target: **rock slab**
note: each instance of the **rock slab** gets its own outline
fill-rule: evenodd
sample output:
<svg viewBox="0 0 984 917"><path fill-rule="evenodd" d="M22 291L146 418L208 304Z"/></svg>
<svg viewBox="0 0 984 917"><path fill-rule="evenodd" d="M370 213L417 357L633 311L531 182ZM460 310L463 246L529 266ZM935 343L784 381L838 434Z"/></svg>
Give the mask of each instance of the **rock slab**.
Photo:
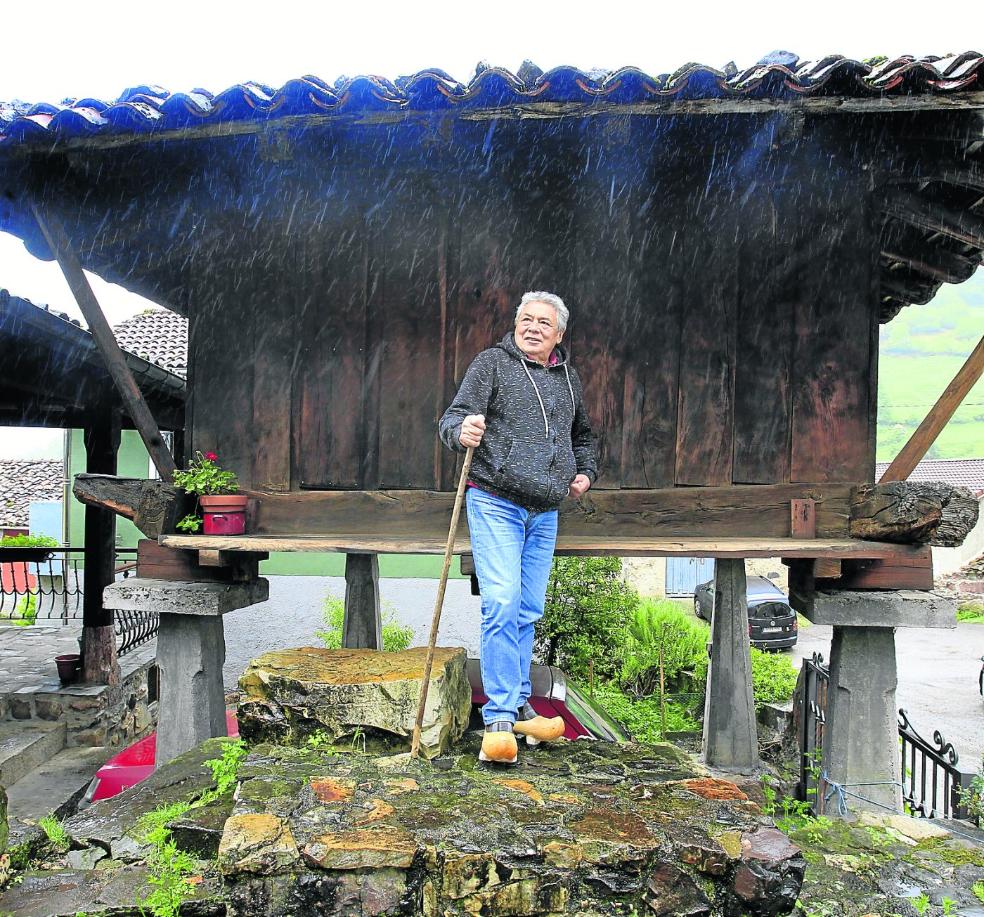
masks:
<svg viewBox="0 0 984 917"><path fill-rule="evenodd" d="M267 653L252 661L239 682L241 697L238 712L240 734L248 744L267 742L296 746L312 743L324 746L350 747L384 754L409 750L426 656L425 647L394 653L365 649L331 650L305 647ZM465 732L471 711L471 690L465 667L465 650L458 648L438 648L435 654L421 736L421 755L429 759L448 750Z"/></svg>
<svg viewBox="0 0 984 917"><path fill-rule="evenodd" d="M519 765L505 770L475 763L481 733L470 732L453 755L430 762L268 745L255 746L240 771L241 785L219 849L218 866L225 880L230 917L369 915L441 917L541 915L699 917L788 913L794 905L806 864L797 847L777 832L756 803L727 781L700 779L687 755L669 745L643 748L598 742L559 743L523 753Z"/></svg>

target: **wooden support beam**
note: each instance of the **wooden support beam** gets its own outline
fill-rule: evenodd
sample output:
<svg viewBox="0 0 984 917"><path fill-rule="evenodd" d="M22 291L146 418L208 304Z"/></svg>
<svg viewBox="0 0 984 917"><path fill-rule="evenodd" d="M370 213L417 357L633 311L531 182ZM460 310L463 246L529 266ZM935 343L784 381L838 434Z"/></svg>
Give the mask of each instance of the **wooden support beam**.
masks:
<svg viewBox="0 0 984 917"><path fill-rule="evenodd" d="M624 538L645 537L788 537L790 525L790 502L794 499L809 499L815 502L817 538L847 537L848 502L853 482L778 484L610 490L593 488L579 500L566 500L560 508L559 535ZM246 492L257 501L256 518L250 530L258 535L337 535L349 533L365 536L375 533L416 538L445 537L454 494L449 492L390 490L380 491L306 491L281 494Z"/></svg>
<svg viewBox="0 0 984 917"><path fill-rule="evenodd" d="M974 214L942 205L926 199L918 194L898 189L894 189L886 192L881 209L888 215L925 230L943 234L979 249L984 249L984 219Z"/></svg>
<svg viewBox="0 0 984 917"><path fill-rule="evenodd" d="M84 534L85 562L85 586L83 598L83 680L90 683L112 685L119 684L121 676L116 650L115 619L113 610L103 608L103 589L115 581L115 514L110 510L89 504L85 509ZM84 430L87 471L114 474L116 467L120 436L119 418L112 410L106 410L95 417Z"/></svg>
<svg viewBox="0 0 984 917"><path fill-rule="evenodd" d="M379 587L378 555L348 554L346 558L345 575L345 605L342 634L342 647L349 648L382 649L381 617Z"/></svg>
<svg viewBox="0 0 984 917"><path fill-rule="evenodd" d="M149 538L156 539L163 534L173 532L177 521L193 508L191 499L179 488L160 480L127 478L111 475L82 474L76 476L72 492L83 504L102 507L131 520L138 529Z"/></svg>
<svg viewBox="0 0 984 917"><path fill-rule="evenodd" d="M142 578L186 582L211 582L248 583L258 579L258 564L269 556L264 552L247 552L216 549L193 551L162 546L152 539L140 539L137 548L137 576Z"/></svg>
<svg viewBox="0 0 984 917"><path fill-rule="evenodd" d="M738 773L750 773L758 765L758 751L748 635L748 619L744 560L738 559L716 561L715 568L710 658L707 679L703 741L704 756L707 765Z"/></svg>
<svg viewBox="0 0 984 917"><path fill-rule="evenodd" d="M852 495L850 527L852 537L881 541L912 544L924 543L944 547L958 547L977 523L980 503L969 490L935 482L884 481L877 485L860 485Z"/></svg>
<svg viewBox="0 0 984 917"><path fill-rule="evenodd" d="M927 415L880 479L880 483L905 480L927 453L956 410L984 372L984 336Z"/></svg>
<svg viewBox="0 0 984 917"><path fill-rule="evenodd" d="M120 347L90 286L80 263L71 246L66 232L59 219L51 213L43 213L40 205L32 202L33 212L43 234L56 258L75 299L87 322L91 333L121 396L125 410L134 423L162 480L171 481L176 466L163 440L156 422L126 363Z"/></svg>

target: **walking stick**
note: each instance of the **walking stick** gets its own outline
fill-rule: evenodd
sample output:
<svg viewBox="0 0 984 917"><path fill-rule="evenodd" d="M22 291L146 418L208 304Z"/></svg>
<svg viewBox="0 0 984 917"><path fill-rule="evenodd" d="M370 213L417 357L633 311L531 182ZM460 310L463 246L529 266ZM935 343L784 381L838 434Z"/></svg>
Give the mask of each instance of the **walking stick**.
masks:
<svg viewBox="0 0 984 917"><path fill-rule="evenodd" d="M418 757L422 725L440 620L452 556L457 527L468 475L472 462L474 447L468 447L466 453L456 492L446 547L443 567L438 590L429 638L428 651L426 658L411 746L410 759L414 760Z"/></svg>

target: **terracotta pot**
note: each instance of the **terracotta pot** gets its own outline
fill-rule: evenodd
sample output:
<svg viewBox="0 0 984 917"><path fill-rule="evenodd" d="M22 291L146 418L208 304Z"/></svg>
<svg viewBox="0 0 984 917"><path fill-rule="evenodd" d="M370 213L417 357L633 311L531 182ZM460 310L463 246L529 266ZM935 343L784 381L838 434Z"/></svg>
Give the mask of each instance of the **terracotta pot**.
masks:
<svg viewBox="0 0 984 917"><path fill-rule="evenodd" d="M72 683L77 679L79 671L81 667L81 655L76 653L70 653L56 656L55 661L60 681L64 684Z"/></svg>
<svg viewBox="0 0 984 917"><path fill-rule="evenodd" d="M246 495L240 494L227 494L223 495L206 495L199 498L203 511L208 512L244 512L246 508L248 499Z"/></svg>

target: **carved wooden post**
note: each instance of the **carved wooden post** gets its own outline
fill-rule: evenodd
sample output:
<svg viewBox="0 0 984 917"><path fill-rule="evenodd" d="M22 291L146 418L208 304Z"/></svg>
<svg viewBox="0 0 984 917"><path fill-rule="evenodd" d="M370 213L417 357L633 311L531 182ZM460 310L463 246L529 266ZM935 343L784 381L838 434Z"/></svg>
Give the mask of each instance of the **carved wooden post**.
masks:
<svg viewBox="0 0 984 917"><path fill-rule="evenodd" d="M752 690L745 570L743 559L719 559L715 561L715 588L711 637L712 643L706 690L703 748L706 763L710 766L745 773L753 771L758 763L758 754L755 712Z"/></svg>
<svg viewBox="0 0 984 917"><path fill-rule="evenodd" d="M382 649L381 620L380 610L378 557L374 554L347 554L345 573L346 582L344 615L342 633L342 647L349 648Z"/></svg>
<svg viewBox="0 0 984 917"><path fill-rule="evenodd" d="M119 684L120 672L116 651L114 612L103 607L103 589L114 582L116 516L111 510L89 505L85 506L85 569L83 611L83 679L87 682L106 684ZM91 473L115 474L120 437L120 423L118 414L109 408L94 415L84 430L87 471Z"/></svg>

